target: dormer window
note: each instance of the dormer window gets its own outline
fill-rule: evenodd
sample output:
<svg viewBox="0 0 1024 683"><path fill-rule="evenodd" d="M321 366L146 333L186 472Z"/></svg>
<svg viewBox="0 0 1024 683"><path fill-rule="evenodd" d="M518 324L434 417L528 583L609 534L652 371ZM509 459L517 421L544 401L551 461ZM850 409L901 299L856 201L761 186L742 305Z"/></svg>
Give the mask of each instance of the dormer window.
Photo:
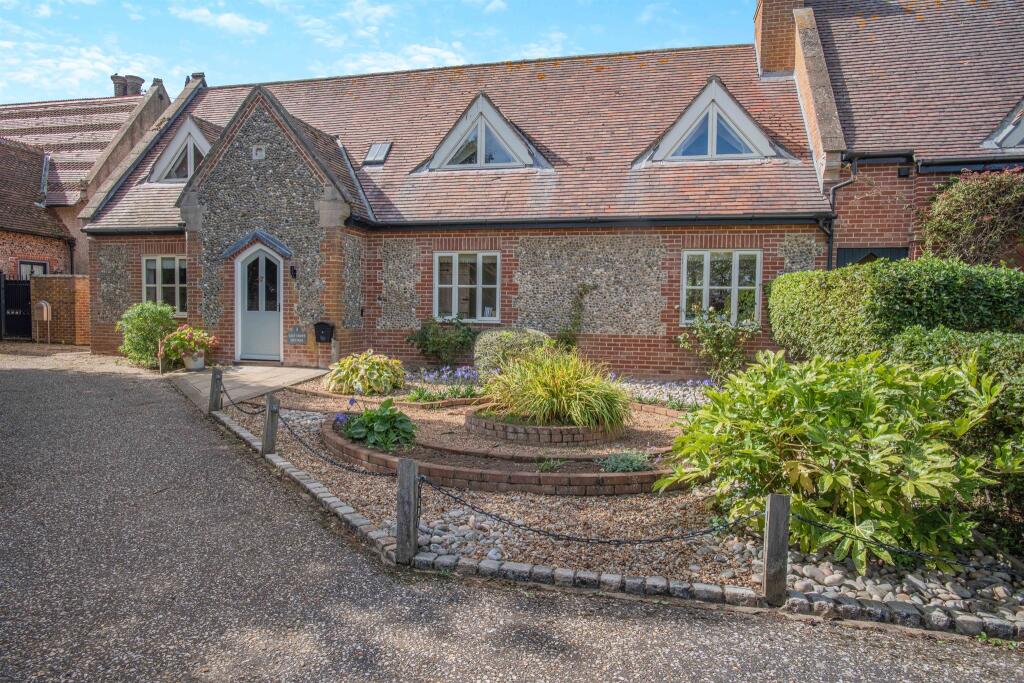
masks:
<svg viewBox="0 0 1024 683"><path fill-rule="evenodd" d="M481 93L463 114L438 147L426 166L426 170L447 170L537 167L545 168L549 167L541 155L511 124L485 95Z"/></svg>
<svg viewBox="0 0 1024 683"><path fill-rule="evenodd" d="M194 120L190 117L183 124L155 164L150 178L151 182L184 183L189 179L208 153L211 145L200 131Z"/></svg>
<svg viewBox="0 0 1024 683"><path fill-rule="evenodd" d="M749 114L733 97L717 77L712 77L707 84L663 137L637 161L638 166L650 162L666 162L743 159L753 159L778 156L779 152Z"/></svg>
<svg viewBox="0 0 1024 683"><path fill-rule="evenodd" d="M701 117L696 125L672 154L670 158L679 159L691 158L696 159L720 157L744 157L759 156L753 150L751 146L737 131L717 106L712 104Z"/></svg>

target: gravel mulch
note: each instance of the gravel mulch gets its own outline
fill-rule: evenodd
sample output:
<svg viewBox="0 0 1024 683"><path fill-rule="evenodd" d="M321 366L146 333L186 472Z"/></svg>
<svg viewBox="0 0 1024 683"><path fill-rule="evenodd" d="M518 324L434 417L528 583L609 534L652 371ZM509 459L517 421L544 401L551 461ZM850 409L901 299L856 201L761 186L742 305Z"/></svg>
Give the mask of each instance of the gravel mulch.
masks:
<svg viewBox="0 0 1024 683"><path fill-rule="evenodd" d="M479 559L489 558L643 575L656 574L693 581L728 582L738 585L752 585L760 579L751 579L753 538L738 538L734 536L708 536L689 542L618 546L582 544L551 539L503 525L477 515L425 486L421 503L421 545ZM678 534L708 526L713 518L704 502L707 492L683 491L669 493L590 497L544 496L539 494L456 491L457 495L477 506L531 526L584 537L605 538L647 538ZM394 523L396 491L394 479L350 473L312 456L284 429L279 430L277 452L308 472L378 526L388 527ZM326 451L313 413L301 424L303 438L315 447ZM262 431L262 419L227 407L230 416L258 436ZM282 412L283 417L294 420L302 413Z"/></svg>

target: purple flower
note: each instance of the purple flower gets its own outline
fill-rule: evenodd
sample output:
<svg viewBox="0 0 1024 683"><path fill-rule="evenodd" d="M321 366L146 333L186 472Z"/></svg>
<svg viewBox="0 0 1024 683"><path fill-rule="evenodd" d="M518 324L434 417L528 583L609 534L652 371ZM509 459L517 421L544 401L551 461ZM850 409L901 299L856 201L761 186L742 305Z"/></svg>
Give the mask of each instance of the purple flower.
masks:
<svg viewBox="0 0 1024 683"><path fill-rule="evenodd" d="M343 413L337 413L334 421L336 425L343 426L350 419L350 415Z"/></svg>
<svg viewBox="0 0 1024 683"><path fill-rule="evenodd" d="M351 398L351 396L348 401L348 403L349 407L350 407L354 406L357 402L355 398Z"/></svg>

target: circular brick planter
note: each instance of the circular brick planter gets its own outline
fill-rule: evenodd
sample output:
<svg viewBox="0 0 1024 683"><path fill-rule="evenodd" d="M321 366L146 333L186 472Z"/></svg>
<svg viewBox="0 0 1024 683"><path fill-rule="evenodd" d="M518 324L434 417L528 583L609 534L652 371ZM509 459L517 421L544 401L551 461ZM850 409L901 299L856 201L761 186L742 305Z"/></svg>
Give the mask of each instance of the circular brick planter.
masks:
<svg viewBox="0 0 1024 683"><path fill-rule="evenodd" d="M419 462L419 472L438 485L451 488L484 491L518 491L551 495L591 496L636 494L650 492L653 483L670 471L664 470L635 473L542 473L483 469ZM331 421L325 421L322 430L323 437L329 451L336 457L375 472L397 472L400 456L374 451L343 437L334 430Z"/></svg>
<svg viewBox="0 0 1024 683"><path fill-rule="evenodd" d="M562 445L579 445L591 443L602 443L614 440L621 434L583 426L539 426L517 425L483 417L477 410L466 413L465 427L468 432L482 436L529 444Z"/></svg>

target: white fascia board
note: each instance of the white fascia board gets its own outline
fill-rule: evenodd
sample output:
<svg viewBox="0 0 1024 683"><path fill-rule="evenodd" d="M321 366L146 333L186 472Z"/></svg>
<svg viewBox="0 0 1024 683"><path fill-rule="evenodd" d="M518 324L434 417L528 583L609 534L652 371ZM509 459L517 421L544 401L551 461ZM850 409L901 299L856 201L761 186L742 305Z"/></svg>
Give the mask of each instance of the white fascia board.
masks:
<svg viewBox="0 0 1024 683"><path fill-rule="evenodd" d="M150 182L158 182L165 177L170 167L179 156L180 152L185 146L190 136L194 142L196 147L206 156L211 148L211 143L206 140L193 118L189 116L184 122L157 161L150 176Z"/></svg>
<svg viewBox="0 0 1024 683"><path fill-rule="evenodd" d="M427 166L430 171L445 167L446 163L477 125L480 118L484 119L518 162L517 165L528 166L534 165L533 156L528 145L494 106L485 95L480 94L463 114L458 121L438 147Z"/></svg>

